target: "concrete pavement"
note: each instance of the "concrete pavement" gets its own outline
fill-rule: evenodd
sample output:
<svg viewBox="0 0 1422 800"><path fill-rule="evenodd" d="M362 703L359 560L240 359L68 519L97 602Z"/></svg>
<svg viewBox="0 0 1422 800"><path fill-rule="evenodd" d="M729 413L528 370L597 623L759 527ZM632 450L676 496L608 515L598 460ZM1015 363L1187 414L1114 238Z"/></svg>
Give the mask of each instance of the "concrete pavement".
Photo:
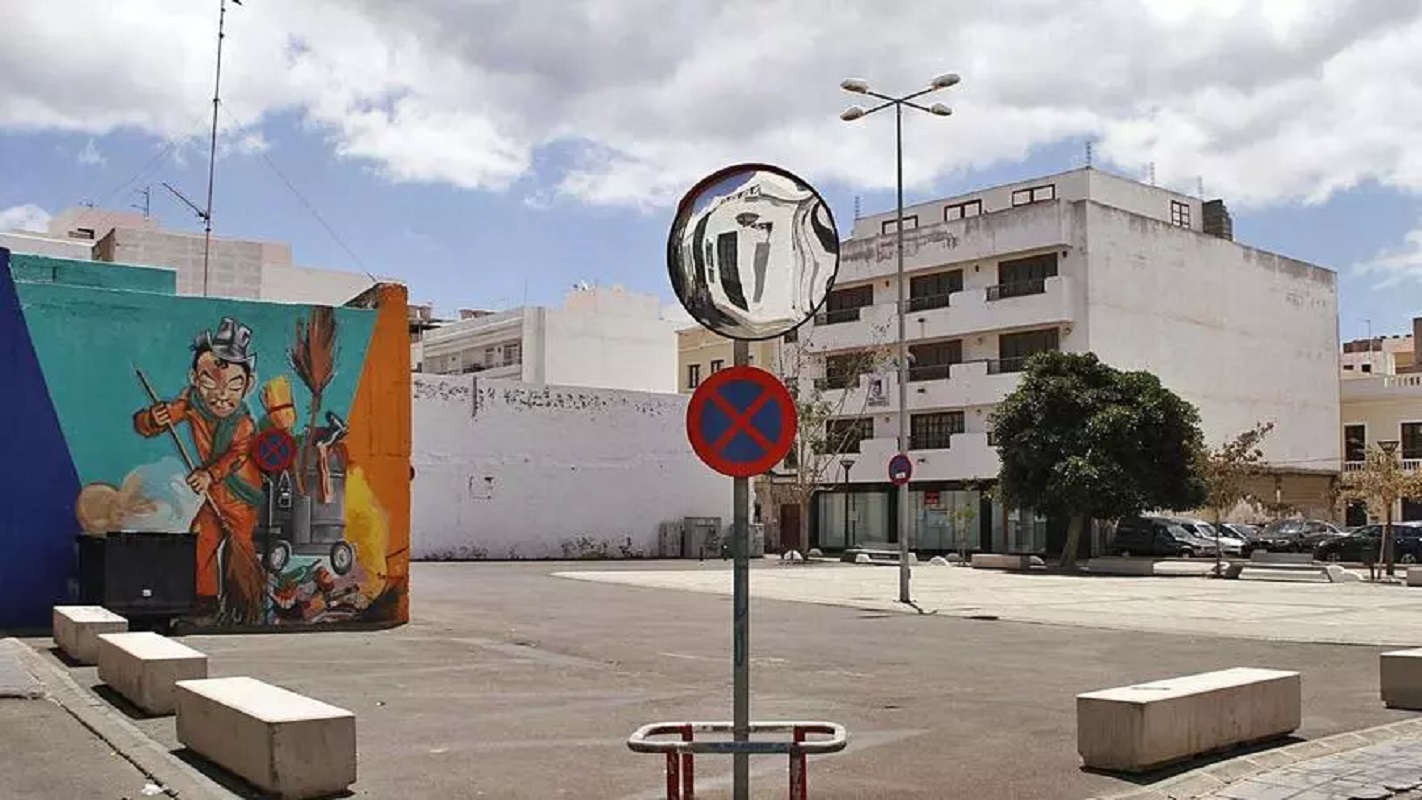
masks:
<svg viewBox="0 0 1422 800"><path fill-rule="evenodd" d="M1060 575L1042 572L1013 573L919 564L913 571L912 595L920 609L943 616L970 617L992 616L1002 620L1123 631L1142 631L1290 642L1422 646L1422 589L1393 584L1267 582L1189 577L1152 578ZM897 567L816 562L792 564L775 560L756 564L751 583L753 597L908 613L915 613L897 603ZM732 591L725 562L703 562L695 568L570 570L560 575L579 580L727 595Z"/></svg>

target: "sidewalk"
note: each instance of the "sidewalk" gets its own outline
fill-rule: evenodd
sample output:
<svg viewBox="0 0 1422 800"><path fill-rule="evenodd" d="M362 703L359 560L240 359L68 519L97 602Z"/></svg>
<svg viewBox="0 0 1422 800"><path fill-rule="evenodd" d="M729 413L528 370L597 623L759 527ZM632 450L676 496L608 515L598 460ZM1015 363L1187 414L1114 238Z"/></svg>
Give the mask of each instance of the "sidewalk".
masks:
<svg viewBox="0 0 1422 800"><path fill-rule="evenodd" d="M1134 790L1098 800L1415 800L1422 797L1422 718L1261 751L1224 761Z"/></svg>
<svg viewBox="0 0 1422 800"><path fill-rule="evenodd" d="M162 795L161 788L50 697L39 680L28 670L22 642L0 639L0 797L17 800L62 798L131 799Z"/></svg>

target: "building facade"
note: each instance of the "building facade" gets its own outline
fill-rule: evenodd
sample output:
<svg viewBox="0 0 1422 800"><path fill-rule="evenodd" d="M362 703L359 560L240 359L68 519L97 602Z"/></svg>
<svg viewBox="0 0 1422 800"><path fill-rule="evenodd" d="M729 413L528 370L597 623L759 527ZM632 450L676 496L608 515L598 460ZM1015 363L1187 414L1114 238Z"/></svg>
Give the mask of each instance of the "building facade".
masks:
<svg viewBox="0 0 1422 800"><path fill-rule="evenodd" d="M734 341L721 336L697 324L677 331L678 351L677 375L678 391L687 394L692 393L706 377L733 364ZM778 361L780 339L772 339L750 343L749 364L780 374L781 367Z"/></svg>
<svg viewBox="0 0 1422 800"><path fill-rule="evenodd" d="M1330 270L1237 244L1225 206L1086 168L909 207L904 211L911 444L911 533L919 549L1057 553L1066 525L992 502L985 491L1000 469L989 422L994 406L1017 387L1027 358L1041 350L1090 351L1118 369L1147 370L1199 409L1206 442L1215 446L1258 422L1273 421L1277 427L1264 446L1266 458L1285 482L1338 474L1337 277ZM816 320L794 336L803 370L793 377L803 394L811 386L835 411L824 436L835 452L825 458L818 481L837 488L820 493L810 513L811 544L833 549L857 542L896 540L896 507L885 469L897 446L895 219L891 212L859 219L844 246L836 286ZM865 358L866 350L891 356Z"/></svg>
<svg viewBox="0 0 1422 800"><path fill-rule="evenodd" d="M499 312L461 311L462 320L425 330L413 346L417 351L420 371L439 374L479 373L482 377L511 379L528 383L672 393L676 392L677 329L682 322L663 308L656 296L632 294L618 287L607 289L580 286L568 295L562 308L534 306Z"/></svg>
<svg viewBox="0 0 1422 800"><path fill-rule="evenodd" d="M1368 448L1384 441L1396 441L1403 469L1422 470L1422 364L1418 360L1417 342L1422 341L1422 316L1412 319L1412 334L1350 341L1343 344L1341 360L1342 446L1345 472L1363 468ZM1402 500L1394 510L1394 520L1422 520L1422 498ZM1347 523L1363 524L1369 521L1367 509L1356 502L1347 508Z"/></svg>

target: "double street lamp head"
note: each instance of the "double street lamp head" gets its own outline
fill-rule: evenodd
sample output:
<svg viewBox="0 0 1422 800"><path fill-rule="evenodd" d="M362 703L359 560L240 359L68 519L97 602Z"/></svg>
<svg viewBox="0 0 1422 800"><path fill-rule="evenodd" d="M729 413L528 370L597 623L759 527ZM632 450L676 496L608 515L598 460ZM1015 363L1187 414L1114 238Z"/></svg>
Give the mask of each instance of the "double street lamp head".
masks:
<svg viewBox="0 0 1422 800"><path fill-rule="evenodd" d="M856 105L848 108L841 112L840 117L843 121L850 122L863 117L867 113L864 108Z"/></svg>
<svg viewBox="0 0 1422 800"><path fill-rule="evenodd" d="M935 103L928 109L932 114L940 116L950 116L952 112L951 108L941 103Z"/></svg>
<svg viewBox="0 0 1422 800"><path fill-rule="evenodd" d="M960 76L955 73L948 73L935 77L930 83L930 88L936 90L952 87L960 82Z"/></svg>
<svg viewBox="0 0 1422 800"><path fill-rule="evenodd" d="M861 79L854 79L853 78L843 80L840 85L843 90L855 93L863 94L869 92L869 86L867 82Z"/></svg>

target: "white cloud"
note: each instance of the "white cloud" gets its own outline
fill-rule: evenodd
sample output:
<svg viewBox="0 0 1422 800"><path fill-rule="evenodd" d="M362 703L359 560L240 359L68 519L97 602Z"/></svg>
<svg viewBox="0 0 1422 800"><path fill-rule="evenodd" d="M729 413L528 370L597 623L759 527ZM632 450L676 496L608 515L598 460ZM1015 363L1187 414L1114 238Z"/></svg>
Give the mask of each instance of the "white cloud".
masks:
<svg viewBox="0 0 1422 800"><path fill-rule="evenodd" d="M1403 243L1400 247L1388 248L1381 250L1368 260L1357 265L1355 270L1361 275L1376 275L1379 279L1374 288L1390 288L1410 280L1422 283L1422 223L1405 235Z"/></svg>
<svg viewBox="0 0 1422 800"><path fill-rule="evenodd" d="M78 163L82 165L97 166L104 166L108 161L98 149L94 139L89 139L84 147L79 153L77 157Z"/></svg>
<svg viewBox="0 0 1422 800"><path fill-rule="evenodd" d="M536 151L549 144L574 145L576 164L553 179L562 195L591 203L660 207L708 170L734 160L776 161L812 179L885 189L893 183L892 133L884 115L846 125L836 115L855 98L836 89L842 77L859 76L890 90L910 89L942 71L957 70L965 81L940 99L956 108L952 119L906 119L907 177L914 188L966 167L1020 158L1035 147L1067 137L1095 137L1097 156L1137 175L1153 161L1160 183L1193 188L1197 176L1236 206L1323 201L1333 192L1370 180L1408 191L1422 190L1422 150L1412 146L1422 113L1422 71L1422 2L1364 0L1101 0L1095 3L1007 0L986 4L914 4L884 15L867 3L811 4L788 0L569 0L533 3L514 0L309 0L299 3L253 2L229 9L223 97L225 138L259 137L267 114L292 110L329 137L334 152L368 164L388 179L503 191L534 169ZM59 0L15 5L0 35L0 128L100 133L131 127L168 137L202 135L210 107L213 9L176 0Z"/></svg>
<svg viewBox="0 0 1422 800"><path fill-rule="evenodd" d="M0 232L11 231L45 232L52 215L37 205L31 204L24 204L0 210Z"/></svg>

